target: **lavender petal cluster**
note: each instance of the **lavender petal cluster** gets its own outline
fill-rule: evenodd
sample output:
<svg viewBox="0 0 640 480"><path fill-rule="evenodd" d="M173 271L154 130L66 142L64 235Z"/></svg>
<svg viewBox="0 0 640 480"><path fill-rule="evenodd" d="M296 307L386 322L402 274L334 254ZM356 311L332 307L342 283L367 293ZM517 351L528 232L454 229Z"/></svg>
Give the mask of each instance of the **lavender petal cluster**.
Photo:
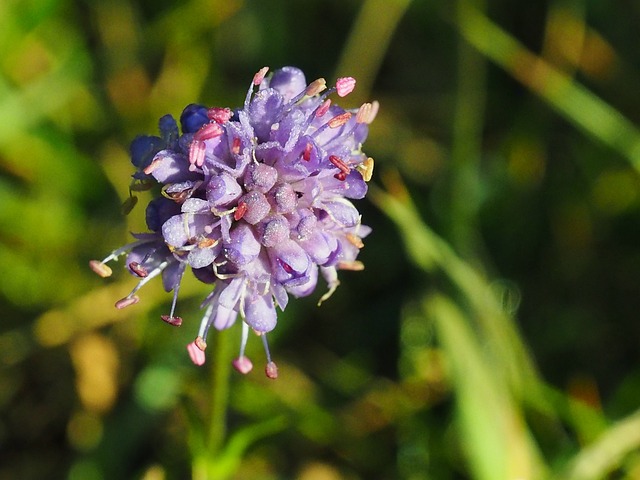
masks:
<svg viewBox="0 0 640 480"><path fill-rule="evenodd" d="M330 89L322 78L308 84L302 71L288 66L269 74L266 66L254 76L242 107L235 110L191 104L183 110L179 124L170 114L159 119L160 136L139 136L131 144L131 160L136 169L129 191L155 188L160 193L146 206L147 233L134 234L135 241L111 253L102 261L92 260L89 266L103 278L113 273L107 263L126 253L126 269L140 280L129 295L115 303L118 309L139 303L138 290L154 277L161 276L165 290L174 292L170 314L161 316L166 323L180 327L182 319L174 314L181 281L188 266L199 280L212 286L212 290L202 303L204 314L195 340L186 347L193 362L201 366L205 361L206 339L211 326L219 330L231 327L239 316L242 320L241 348L232 365L242 373L249 373L253 363L244 355L250 329L262 339L267 357L266 376L277 378L277 367L268 350L267 335L277 324L277 308L285 310L289 297L305 297L314 291L320 274L329 286L319 303L328 298L339 285L338 270L363 270L363 264L356 259L370 228L361 223L361 216L350 200L364 198L373 168L373 160L360 150L379 106L376 101L352 110L343 109L330 100L331 93L343 98L356 87L353 77L340 77Z"/></svg>

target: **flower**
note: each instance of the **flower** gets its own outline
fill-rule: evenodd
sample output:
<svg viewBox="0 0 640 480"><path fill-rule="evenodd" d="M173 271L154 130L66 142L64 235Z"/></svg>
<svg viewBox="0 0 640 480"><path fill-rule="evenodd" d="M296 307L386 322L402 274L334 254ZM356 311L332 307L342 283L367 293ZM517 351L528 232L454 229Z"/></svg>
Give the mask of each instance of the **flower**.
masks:
<svg viewBox="0 0 640 480"><path fill-rule="evenodd" d="M196 339L186 347L193 362L201 366L205 361L206 338L210 328L227 329L242 317L241 351L232 364L242 374L252 370L252 363L244 354L250 328L262 338L267 358L265 372L269 378L277 378L277 366L271 359L266 336L277 324L276 307L285 310L289 296L304 297L314 292L319 272L330 288L318 304L327 299L339 285L337 270L363 270L363 264L355 259L370 228L361 224L361 216L350 200L364 198L374 162L360 150L377 111L378 102L366 103L356 110L346 110L332 103L328 96L335 91L341 98L352 92L356 82L352 77L339 78L331 89L322 78L308 84L301 69L286 66L267 77L267 67L255 74L241 109L211 108L193 104L186 107L180 116L181 133L173 116L163 116L159 123L160 136L140 136L133 140L130 151L132 164L137 168L130 187L131 192L160 186L160 194L146 207L146 222L150 233L134 234L135 241L111 253L103 261L91 260L90 267L103 278L112 275L107 263L127 253L126 266L140 280L129 295L115 303L121 309L139 302L138 290L151 279L161 275L165 290L174 292L170 313L161 317L167 323L179 327L183 319L175 314L180 283L188 265L200 281L213 285L212 291L202 303L204 313ZM132 194L127 206L134 206L136 197Z"/></svg>

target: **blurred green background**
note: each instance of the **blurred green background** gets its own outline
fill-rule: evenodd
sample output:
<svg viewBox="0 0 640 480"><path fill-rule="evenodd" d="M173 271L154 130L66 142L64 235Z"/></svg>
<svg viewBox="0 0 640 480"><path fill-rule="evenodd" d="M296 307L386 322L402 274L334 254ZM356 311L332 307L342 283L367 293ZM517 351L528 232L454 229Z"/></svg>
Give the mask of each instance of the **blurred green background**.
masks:
<svg viewBox="0 0 640 480"><path fill-rule="evenodd" d="M200 478L329 480L340 479L640 479L640 133L639 1L523 0L324 0L320 1L162 0L116 1L2 0L0 12L0 479L169 479ZM351 108L374 98L382 105L364 150L377 161L370 196L357 204L372 232L360 257L367 269L360 273L344 272L337 294L317 309L321 289L309 298L291 302L270 339L281 377L275 382L264 379L259 367L246 377L232 373L229 388L212 390L212 361L199 369L190 363L184 346L193 339L200 317L198 306L207 290L192 280L183 287L179 308L185 325L174 330L158 319L172 300L156 283L144 288L141 304L119 312L112 307L136 282L121 269L108 281L95 277L86 264L128 241L130 232L145 229L141 205L126 217L119 212L129 184L128 143L138 133L156 133L157 118L193 102L232 107L241 103L253 74L263 65L302 67L309 80L349 75L359 79L356 91L340 103ZM215 397L226 409L227 430L223 444L202 447L203 432L215 424L208 406ZM236 328L216 335L230 339L230 362L241 334ZM261 365L261 346L255 341L248 347L256 365Z"/></svg>

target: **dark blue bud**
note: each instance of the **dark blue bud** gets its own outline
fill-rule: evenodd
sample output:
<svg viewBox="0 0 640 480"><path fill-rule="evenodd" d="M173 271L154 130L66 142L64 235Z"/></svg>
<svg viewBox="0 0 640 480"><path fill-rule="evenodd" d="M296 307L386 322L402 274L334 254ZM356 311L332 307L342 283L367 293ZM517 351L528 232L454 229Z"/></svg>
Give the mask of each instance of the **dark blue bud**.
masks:
<svg viewBox="0 0 640 480"><path fill-rule="evenodd" d="M161 133L163 139L166 141L167 145L172 145L178 140L179 136L178 126L176 121L173 116L169 115L164 115L159 121L159 129Z"/></svg>
<svg viewBox="0 0 640 480"><path fill-rule="evenodd" d="M155 136L138 136L131 142L130 149L130 155L132 164L136 167L141 170L147 167L153 159L156 153L163 149L165 146L165 141L159 137Z"/></svg>
<svg viewBox="0 0 640 480"><path fill-rule="evenodd" d="M202 105L194 104L189 104L183 111L180 118L180 121L183 133L195 133L206 123L210 121L207 115L208 109Z"/></svg>
<svg viewBox="0 0 640 480"><path fill-rule="evenodd" d="M171 217L180 213L180 205L176 204L176 202L164 197L157 197L149 203L146 209L146 221L148 228L152 231L156 232L160 230L165 221Z"/></svg>

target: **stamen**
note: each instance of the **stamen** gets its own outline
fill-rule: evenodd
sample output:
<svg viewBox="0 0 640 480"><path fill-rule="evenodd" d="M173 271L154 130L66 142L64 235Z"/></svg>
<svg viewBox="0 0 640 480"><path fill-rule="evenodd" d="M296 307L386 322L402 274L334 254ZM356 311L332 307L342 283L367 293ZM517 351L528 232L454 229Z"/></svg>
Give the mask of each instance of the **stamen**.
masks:
<svg viewBox="0 0 640 480"><path fill-rule="evenodd" d="M212 322L211 321L212 315L214 314L214 310L215 302L209 302L209 303L201 320L198 332L198 337L207 338L208 332ZM201 308L203 308L206 302L201 305Z"/></svg>
<svg viewBox="0 0 640 480"><path fill-rule="evenodd" d="M206 123L194 134L193 139L196 141L203 141L211 139L220 136L224 133L224 129L217 123Z"/></svg>
<svg viewBox="0 0 640 480"><path fill-rule="evenodd" d="M232 365L239 373L243 374L247 374L253 369L253 365L251 361L248 357L244 356L240 356L232 361Z"/></svg>
<svg viewBox="0 0 640 480"><path fill-rule="evenodd" d="M264 67L258 71L254 76L251 84L247 92L244 103L244 107L245 111L248 109L251 99L253 92L254 86L261 84L268 70L268 67Z"/></svg>
<svg viewBox="0 0 640 480"><path fill-rule="evenodd" d="M273 379L277 379L278 375L278 369L276 363L272 361L268 344L266 332L261 335L263 344L267 359L267 363L265 369L265 373L268 378Z"/></svg>
<svg viewBox="0 0 640 480"><path fill-rule="evenodd" d="M360 237L352 233L347 233L346 236L347 240L353 245L357 248L360 249L364 247L364 243Z"/></svg>
<svg viewBox="0 0 640 480"><path fill-rule="evenodd" d="M163 157L157 157L153 159L153 160L143 171L144 173L148 175L152 173L162 162L163 161Z"/></svg>
<svg viewBox="0 0 640 480"><path fill-rule="evenodd" d="M275 362L268 362L265 368L265 373L267 377L274 380L278 378L278 368Z"/></svg>
<svg viewBox="0 0 640 480"><path fill-rule="evenodd" d="M248 203L242 201L238 204L237 208L234 213L234 220L239 221L244 216L247 211L248 207Z"/></svg>
<svg viewBox="0 0 640 480"><path fill-rule="evenodd" d="M346 174L350 173L350 169L343 160L342 160L338 157L334 155L330 155L328 160L342 172Z"/></svg>
<svg viewBox="0 0 640 480"><path fill-rule="evenodd" d="M340 172L336 174L334 174L334 178L335 178L341 181L345 181L347 176L344 172Z"/></svg>
<svg viewBox="0 0 640 480"><path fill-rule="evenodd" d="M203 352L206 350L207 346L207 345L205 341L202 337L198 336L195 340L194 342L195 346Z"/></svg>
<svg viewBox="0 0 640 480"><path fill-rule="evenodd" d="M95 260L91 260L89 263L90 268L101 277L106 278L112 275L112 270L106 263L117 258L121 255L128 252L141 245L149 243L149 240L139 240L123 246L113 251L101 261Z"/></svg>
<svg viewBox="0 0 640 480"><path fill-rule="evenodd" d="M103 278L106 278L112 275L112 269L104 263L97 260L91 260L89 263L90 268L97 274Z"/></svg>
<svg viewBox="0 0 640 480"><path fill-rule="evenodd" d="M307 143L303 152L302 157L305 161L310 161L311 155L311 153L313 146L311 143Z"/></svg>
<svg viewBox="0 0 640 480"><path fill-rule="evenodd" d="M205 154L205 145L203 141L199 141L194 139L190 145L189 150L189 160L190 164L189 170L194 171L196 166L200 167L204 164Z"/></svg>
<svg viewBox="0 0 640 480"><path fill-rule="evenodd" d="M182 323L182 318L178 316L174 316L176 306L181 283L182 278L184 274L186 267L186 263L180 263L178 272L177 273L177 279L173 286L173 296L171 309L169 315L161 315L161 319L167 323L176 326L180 326Z"/></svg>
<svg viewBox="0 0 640 480"><path fill-rule="evenodd" d="M211 120L215 121L219 124L223 124L227 122L232 116L232 112L230 108L224 108L214 107L207 110L207 117Z"/></svg>
<svg viewBox="0 0 640 480"><path fill-rule="evenodd" d="M203 249L207 248L211 248L215 246L219 243L220 239L214 239L207 237L205 237L198 241L197 247ZM207 230L206 226L205 228L205 232ZM212 230L207 233L211 233Z"/></svg>
<svg viewBox="0 0 640 480"><path fill-rule="evenodd" d="M313 96L321 92L326 89L326 80L323 78L318 78L309 84L304 92L308 96Z"/></svg>
<svg viewBox="0 0 640 480"><path fill-rule="evenodd" d="M365 103L360 106L357 112L356 117L356 123L363 123L370 124L372 119L371 117L372 107L372 103Z"/></svg>
<svg viewBox="0 0 640 480"><path fill-rule="evenodd" d="M344 97L350 93L354 90L356 84L356 80L352 77L342 77L337 79L336 83L336 87L337 93L340 97Z"/></svg>
<svg viewBox="0 0 640 480"><path fill-rule="evenodd" d="M147 276L149 274L148 273L147 269L140 264L136 262L130 262L128 266L131 271L139 277L143 278Z"/></svg>
<svg viewBox="0 0 640 480"><path fill-rule="evenodd" d="M142 278L130 293L124 298L115 303L116 308L121 309L139 302L139 298L135 294L139 289L152 279L160 274L168 265L170 261L164 261L157 267L150 272L149 272L147 276Z"/></svg>
<svg viewBox="0 0 640 480"><path fill-rule="evenodd" d="M372 104L371 112L369 116L369 123L373 122L373 121L376 117L379 110L379 102L376 100L370 103Z"/></svg>
<svg viewBox="0 0 640 480"><path fill-rule="evenodd" d="M360 261L340 261L336 263L336 268L343 270L356 271L361 271L365 269L364 264Z"/></svg>
<svg viewBox="0 0 640 480"><path fill-rule="evenodd" d="M316 111L315 116L319 118L326 114L330 107L332 103L330 99L326 99Z"/></svg>
<svg viewBox="0 0 640 480"><path fill-rule="evenodd" d="M253 84L257 86L261 84L265 76L269 69L270 68L266 66L262 68L254 75L253 80Z"/></svg>
<svg viewBox="0 0 640 480"><path fill-rule="evenodd" d="M356 168L361 174L365 182L369 182L372 177L374 166L374 162L373 158L369 157L361 163Z"/></svg>
<svg viewBox="0 0 640 480"><path fill-rule="evenodd" d="M140 298L136 295L128 294L130 295L119 300L115 303L115 307L118 309L123 309L131 305L137 304L140 300Z"/></svg>
<svg viewBox="0 0 640 480"><path fill-rule="evenodd" d="M167 323L173 326L181 326L182 322L183 321L181 317L177 316L163 315L161 315L161 319Z"/></svg>
<svg viewBox="0 0 640 480"><path fill-rule="evenodd" d="M338 115L329 120L328 124L329 128L336 128L341 126L345 124L350 119L352 115L351 112L345 112L343 113Z"/></svg>
<svg viewBox="0 0 640 480"><path fill-rule="evenodd" d="M196 345L197 340L187 345L187 349L190 357L193 363L198 366L202 366L205 362L205 352Z"/></svg>
<svg viewBox="0 0 640 480"><path fill-rule="evenodd" d="M198 187L201 183L196 183L195 185L191 185L187 187L181 184L166 184L162 187L161 192L164 197L174 201L179 204L184 203L184 201L188 199Z"/></svg>
<svg viewBox="0 0 640 480"><path fill-rule="evenodd" d="M245 356L245 350L248 338L249 328L248 324L244 322L242 324L242 333L240 351L238 357L232 361L233 367L239 372L243 374L247 374L252 370L253 366L252 362L249 358Z"/></svg>
<svg viewBox="0 0 640 480"><path fill-rule="evenodd" d="M240 138L237 137L233 139L232 146L231 150L233 154L237 154L236 155L240 153L241 142Z"/></svg>

